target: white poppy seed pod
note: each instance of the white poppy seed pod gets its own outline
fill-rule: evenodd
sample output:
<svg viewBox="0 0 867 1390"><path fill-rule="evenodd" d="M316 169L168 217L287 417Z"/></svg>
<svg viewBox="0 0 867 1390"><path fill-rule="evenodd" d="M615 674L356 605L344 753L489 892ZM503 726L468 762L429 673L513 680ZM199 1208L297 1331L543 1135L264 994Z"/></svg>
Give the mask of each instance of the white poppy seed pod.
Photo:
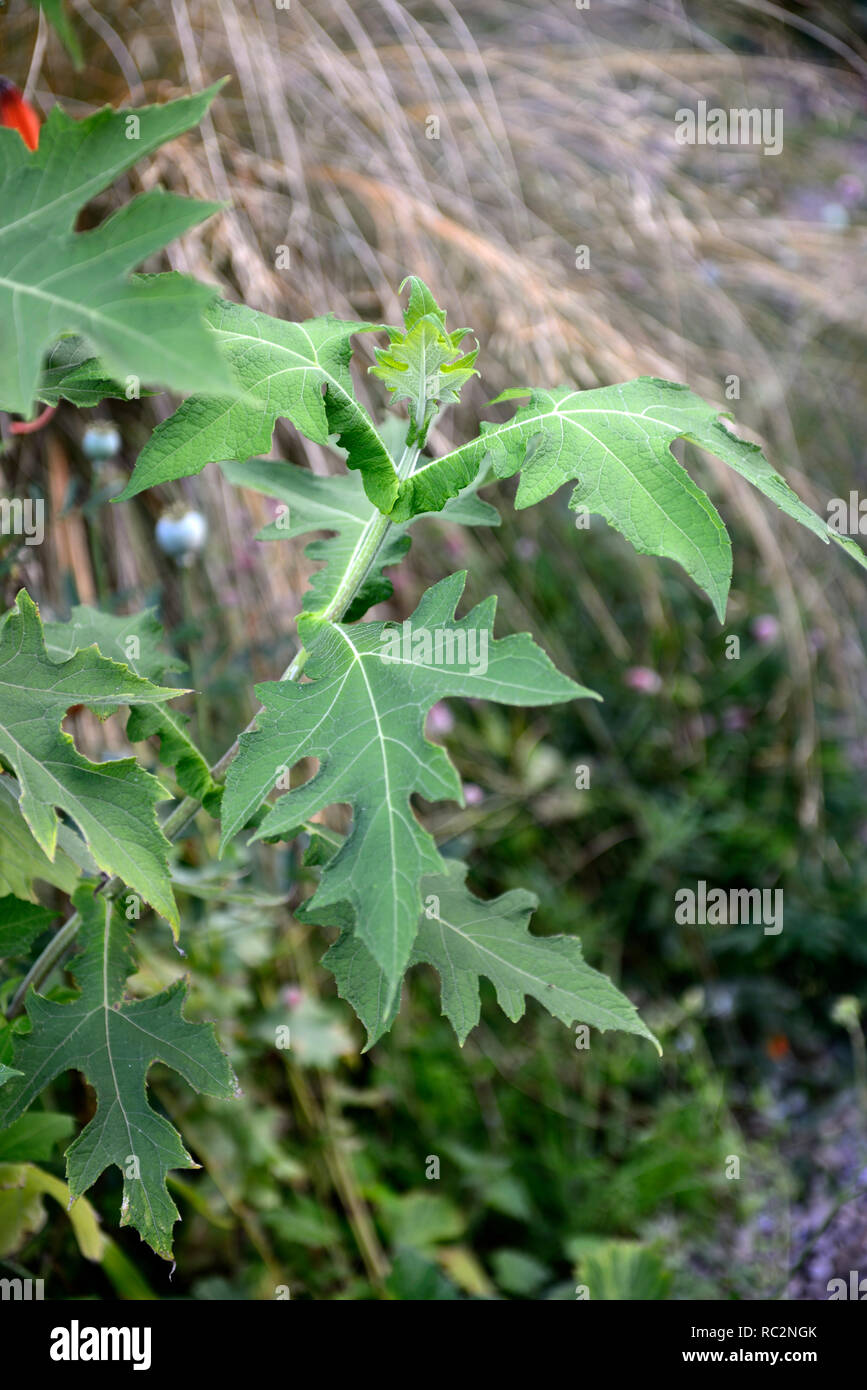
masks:
<svg viewBox="0 0 867 1390"><path fill-rule="evenodd" d="M171 509L160 517L157 523L155 534L158 546L166 554L172 557L181 565L189 565L196 554L204 548L207 538L207 524L203 515L195 510L183 510Z"/></svg>
<svg viewBox="0 0 867 1390"><path fill-rule="evenodd" d="M121 435L116 425L110 421L96 421L88 424L82 439L82 449L85 455L91 462L98 463L105 462L117 456L121 448Z"/></svg>

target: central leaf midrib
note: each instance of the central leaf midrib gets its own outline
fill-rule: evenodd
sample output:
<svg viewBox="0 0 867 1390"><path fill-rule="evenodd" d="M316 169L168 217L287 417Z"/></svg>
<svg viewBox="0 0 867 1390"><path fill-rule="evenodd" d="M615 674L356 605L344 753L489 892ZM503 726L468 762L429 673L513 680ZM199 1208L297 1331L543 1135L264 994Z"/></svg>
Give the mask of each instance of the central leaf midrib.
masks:
<svg viewBox="0 0 867 1390"><path fill-rule="evenodd" d="M392 800L388 760L386 750L386 744L373 691L367 676L361 654L355 646L345 629L340 625L334 624L331 629L339 634L351 650L353 662L359 667L366 688L372 714L375 721L385 784L385 798L387 809L392 870L391 879L394 890L392 894L392 945L393 955L397 956L397 950L399 927L399 915L397 909L396 877L397 859L394 825L394 820L397 813Z"/></svg>

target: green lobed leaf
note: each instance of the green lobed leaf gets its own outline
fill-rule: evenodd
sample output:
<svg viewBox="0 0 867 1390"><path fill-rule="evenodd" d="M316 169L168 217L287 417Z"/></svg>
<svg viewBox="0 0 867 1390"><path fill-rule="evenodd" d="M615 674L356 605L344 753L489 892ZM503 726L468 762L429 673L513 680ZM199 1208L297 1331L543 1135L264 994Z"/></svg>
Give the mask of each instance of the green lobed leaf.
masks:
<svg viewBox="0 0 867 1390"><path fill-rule="evenodd" d="M378 326L326 316L293 324L223 300L214 300L207 316L216 343L230 364L240 395L195 395L186 400L170 418L159 425L141 453L127 487L117 500L125 500L152 486L200 472L209 462L244 461L269 449L277 418L286 417L309 439L324 445L337 433L350 451L350 466L360 470L368 497L381 511L388 511L397 496L398 478L393 462L366 411L355 399L350 369L352 335L376 330Z"/></svg>
<svg viewBox="0 0 867 1390"><path fill-rule="evenodd" d="M59 1144L73 1134L75 1126L72 1116L50 1111L34 1111L21 1117L0 1133L0 1163L31 1161L48 1161L52 1159ZM10 1075L23 1075L8 1068ZM2 1067L0 1067L0 1085L2 1085Z"/></svg>
<svg viewBox="0 0 867 1390"><path fill-rule="evenodd" d="M26 1007L33 1031L15 1038L14 1065L23 1075L7 1084L0 1095L0 1130L14 1122L53 1079L70 1067L82 1071L96 1093L97 1111L67 1152L67 1176L71 1200L78 1200L111 1164L124 1174L121 1225L133 1225L156 1253L169 1260L172 1253L172 1228L179 1215L166 1187L166 1173L175 1168L197 1168L173 1126L149 1105L145 1083L150 1065L158 1060L181 1074L195 1090L225 1099L237 1091L234 1076L216 1041L213 1024L189 1023L182 1015L188 985L181 979L152 998L124 1000L125 981L134 968L128 940L130 926L109 899L93 894L93 884L81 884L72 901L82 918L79 953L72 966L81 990L74 1002L61 1004L29 991Z"/></svg>
<svg viewBox="0 0 867 1390"><path fill-rule="evenodd" d="M496 598L487 599L459 621L453 616L467 577L459 572L429 589L406 624L375 622L346 626L302 617L298 626L309 654L304 683L274 682L256 687L264 707L256 731L242 736L240 751L228 772L223 801L223 845L246 824L281 777L303 757L319 757L320 769L309 782L279 798L259 826L254 838L289 837L309 818L332 803L348 802L353 810L353 830L340 851L326 867L308 912L347 901L356 916L356 930L386 974L391 999L406 967L417 930L422 876L440 871L441 860L431 836L418 824L409 802L414 793L432 801L463 798L461 782L444 749L424 739L424 719L434 702L450 696L476 697L506 704L540 706L580 697L599 698L560 673L526 633L495 641L492 635Z"/></svg>
<svg viewBox="0 0 867 1390"><path fill-rule="evenodd" d="M77 651L95 644L103 655L112 660L127 664L133 672L156 684L162 683L168 674L183 669L182 663L161 649L162 628L154 610L150 609L131 615L106 614L85 605L73 607L69 621L44 623L46 650L53 660L65 660ZM186 794L197 798L209 809L218 804L220 790L212 779L207 761L188 734L189 717L168 708L164 701L150 702L141 701L131 708L126 728L127 737L134 743L153 736L160 738L162 762L175 769L179 785Z"/></svg>
<svg viewBox="0 0 867 1390"><path fill-rule="evenodd" d="M303 610L321 613L331 601L374 507L366 497L360 475L350 474L322 477L289 462L251 459L245 464L225 463L220 466L230 483L246 486L280 501L288 510L257 533L258 540L290 540L320 529L336 533L328 539L312 541L304 550L309 559L323 565L313 573L303 599ZM394 590L382 571L402 562L411 542L404 528L393 528L345 617L352 622L373 605L389 598Z"/></svg>
<svg viewBox="0 0 867 1390"><path fill-rule="evenodd" d="M232 381L216 343L201 319L213 290L175 273L132 278L129 273L147 257L216 211L221 205L197 202L154 189L135 198L93 230L77 234L73 227L80 208L138 160L196 124L207 110L219 86L197 95L127 113L105 108L77 122L55 105L42 128L37 151L29 152L14 129L0 129L0 407L27 415L36 396L44 354L59 337L72 332L83 336L101 357L111 377L135 376L142 382L170 386L176 391L232 390ZM137 138L127 138L132 119L138 122Z"/></svg>
<svg viewBox="0 0 867 1390"><path fill-rule="evenodd" d="M604 1031L611 1028L634 1033L658 1044L631 1003L607 977L584 962L579 938L566 936L535 936L528 929L529 918L539 903L532 893L515 889L487 902L476 897L466 887L467 866L457 860L443 861L443 872L421 879L423 905L409 966L425 963L434 967L440 976L442 1009L462 1044L480 1019L480 979L483 975L494 984L499 1005L514 1023L523 1016L528 994L567 1026L580 1021ZM390 1002L385 976L356 932L344 930L322 960L335 976L340 994L351 1004L368 1031L368 1048L390 1028L398 1011L399 997Z"/></svg>
<svg viewBox="0 0 867 1390"><path fill-rule="evenodd" d="M426 510L436 510L471 481L483 459L489 456L495 476L505 478L521 471L515 506L522 508L542 500L568 481L578 481L569 506L597 513L628 538L638 551L676 559L711 599L719 618L723 618L731 575L731 547L725 527L712 503L671 453L670 443L681 437L709 450L745 477L787 513L826 541L833 539L865 566L867 557L852 541L840 536L792 492L755 445L734 437L719 420L717 411L683 385L646 377L624 384L587 391L564 389L531 391L529 403L503 424L485 424L480 437L423 467L404 481L391 515L397 522ZM499 401L528 393L504 392Z"/></svg>
<svg viewBox="0 0 867 1390"><path fill-rule="evenodd" d="M39 611L24 589L0 630L0 752L20 781L19 808L41 849L53 861L58 837L57 806L75 821L100 869L117 875L177 927L178 919L168 873L168 844L157 823L154 805L166 795L158 780L136 765L134 758L96 764L79 754L70 735L61 730L61 720L72 705L83 704L104 717L120 705L172 700L180 691L156 686L124 667L101 656L92 646L63 662L54 662L46 650Z"/></svg>

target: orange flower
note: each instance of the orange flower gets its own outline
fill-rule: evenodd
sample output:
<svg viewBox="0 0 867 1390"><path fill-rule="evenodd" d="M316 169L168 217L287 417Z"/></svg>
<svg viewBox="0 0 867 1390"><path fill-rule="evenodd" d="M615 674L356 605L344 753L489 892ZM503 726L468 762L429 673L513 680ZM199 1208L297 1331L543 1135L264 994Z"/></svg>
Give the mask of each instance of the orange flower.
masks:
<svg viewBox="0 0 867 1390"><path fill-rule="evenodd" d="M779 1033L773 1035L768 1038L765 1044L765 1050L770 1059L774 1061L781 1061L790 1051L789 1041L785 1035Z"/></svg>
<svg viewBox="0 0 867 1390"><path fill-rule="evenodd" d="M33 107L26 101L17 87L6 79L0 77L0 125L17 129L28 148L33 151L37 148L39 139L40 119Z"/></svg>

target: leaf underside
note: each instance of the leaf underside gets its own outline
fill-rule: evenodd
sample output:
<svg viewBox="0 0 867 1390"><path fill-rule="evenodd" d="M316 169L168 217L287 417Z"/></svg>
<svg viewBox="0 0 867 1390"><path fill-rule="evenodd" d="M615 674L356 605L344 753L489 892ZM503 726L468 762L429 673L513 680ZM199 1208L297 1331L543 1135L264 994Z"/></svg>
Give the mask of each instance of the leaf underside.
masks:
<svg viewBox="0 0 867 1390"><path fill-rule="evenodd" d="M45 930L57 914L33 902L19 899L10 894L0 897L0 959L22 955L28 951L35 937Z"/></svg>
<svg viewBox="0 0 867 1390"><path fill-rule="evenodd" d="M57 843L54 859L50 859L36 841L19 808L20 787L16 779L4 774L0 779L0 894L17 896L33 902L38 901L33 884L38 881L53 885L67 894L71 894L81 873L94 875L99 871L83 840L68 826L61 823L58 828Z"/></svg>
<svg viewBox="0 0 867 1390"><path fill-rule="evenodd" d="M257 540L290 540L318 530L335 532L326 539L312 541L304 550L309 559L321 565L312 575L302 603L304 612L321 613L328 606L365 527L377 510L366 496L358 473L349 473L323 477L286 461L251 459L244 464L222 463L221 470L232 484L249 487L280 502L286 510L257 533ZM391 529L385 544L343 618L350 623L363 616L367 609L392 597L393 587L383 571L402 562L411 544L406 529L412 522ZM454 524L477 526L497 526L501 521L495 509L471 493L449 500L442 511L443 519Z"/></svg>

